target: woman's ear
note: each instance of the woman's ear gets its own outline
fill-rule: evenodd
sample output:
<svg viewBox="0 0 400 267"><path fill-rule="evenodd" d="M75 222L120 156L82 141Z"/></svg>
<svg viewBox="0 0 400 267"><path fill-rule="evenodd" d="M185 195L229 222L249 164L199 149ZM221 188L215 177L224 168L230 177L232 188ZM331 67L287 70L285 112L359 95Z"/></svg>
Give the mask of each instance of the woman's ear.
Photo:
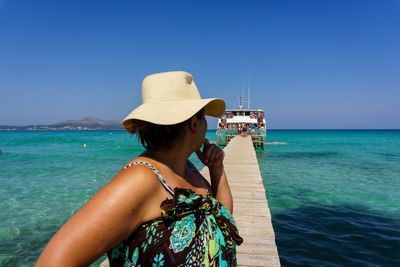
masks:
<svg viewBox="0 0 400 267"><path fill-rule="evenodd" d="M189 119L189 130L193 132L193 133L197 133L197 132L199 128L200 123L202 123L202 120L205 115L205 109L203 108Z"/></svg>
<svg viewBox="0 0 400 267"><path fill-rule="evenodd" d="M196 116L192 116L189 121L189 130L194 133L196 133L198 129L198 123L196 119Z"/></svg>

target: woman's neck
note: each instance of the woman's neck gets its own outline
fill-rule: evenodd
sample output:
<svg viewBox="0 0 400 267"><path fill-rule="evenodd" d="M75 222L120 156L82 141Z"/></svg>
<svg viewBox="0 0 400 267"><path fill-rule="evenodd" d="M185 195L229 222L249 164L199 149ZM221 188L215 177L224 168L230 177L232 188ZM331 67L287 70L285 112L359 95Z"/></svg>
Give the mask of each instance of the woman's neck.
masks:
<svg viewBox="0 0 400 267"><path fill-rule="evenodd" d="M146 151L141 155L143 156L151 158L165 165L170 168L173 172L180 176L184 177L186 167L188 158L190 155L182 149L179 148L175 149L171 148L169 149L151 149Z"/></svg>

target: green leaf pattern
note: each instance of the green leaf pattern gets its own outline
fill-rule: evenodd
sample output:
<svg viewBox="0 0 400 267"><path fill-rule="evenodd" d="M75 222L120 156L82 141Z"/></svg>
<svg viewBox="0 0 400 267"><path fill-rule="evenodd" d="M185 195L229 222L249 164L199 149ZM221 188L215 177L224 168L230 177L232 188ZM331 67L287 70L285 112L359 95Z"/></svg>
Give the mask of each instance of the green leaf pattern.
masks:
<svg viewBox="0 0 400 267"><path fill-rule="evenodd" d="M240 245L243 240L239 235L233 218L229 211L210 195L202 196L189 189L177 189L175 191L174 199L164 201L161 207L162 218L143 224L126 240L113 248L108 254L111 266L150 266L154 267L175 266L237 266L236 257L236 245Z"/></svg>

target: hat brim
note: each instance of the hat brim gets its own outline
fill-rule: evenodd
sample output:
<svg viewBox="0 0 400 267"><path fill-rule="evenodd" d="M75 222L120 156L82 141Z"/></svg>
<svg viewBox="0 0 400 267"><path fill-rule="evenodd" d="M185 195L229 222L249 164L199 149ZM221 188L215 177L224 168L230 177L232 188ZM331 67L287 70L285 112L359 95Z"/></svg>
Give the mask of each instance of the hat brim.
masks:
<svg viewBox="0 0 400 267"><path fill-rule="evenodd" d="M205 108L205 114L209 116L220 117L223 115L226 106L224 100L217 98L207 98L209 99L189 100L176 102L162 103L157 102L145 103L136 108L122 121L122 124L127 130L132 131L136 128L134 124L134 120L140 120L149 122L160 125L173 125L187 120L203 108Z"/></svg>

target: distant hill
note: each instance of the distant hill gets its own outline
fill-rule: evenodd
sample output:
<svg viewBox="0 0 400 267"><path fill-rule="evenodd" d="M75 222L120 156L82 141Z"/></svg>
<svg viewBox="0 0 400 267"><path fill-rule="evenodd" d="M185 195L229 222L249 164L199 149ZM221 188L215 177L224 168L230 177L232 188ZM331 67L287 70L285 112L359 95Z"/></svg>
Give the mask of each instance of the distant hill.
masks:
<svg viewBox="0 0 400 267"><path fill-rule="evenodd" d="M86 117L80 120L67 120L63 122L52 125L52 126L61 127L87 127L97 129L104 129L102 128L111 129L122 129L121 127L121 123L115 120L106 121L106 120L99 119L92 117Z"/></svg>
<svg viewBox="0 0 400 267"><path fill-rule="evenodd" d="M59 123L47 125L37 125L15 126L6 126L0 125L0 130L121 130L122 128L121 123L115 120L108 121L92 117L86 117L80 120L68 120Z"/></svg>

